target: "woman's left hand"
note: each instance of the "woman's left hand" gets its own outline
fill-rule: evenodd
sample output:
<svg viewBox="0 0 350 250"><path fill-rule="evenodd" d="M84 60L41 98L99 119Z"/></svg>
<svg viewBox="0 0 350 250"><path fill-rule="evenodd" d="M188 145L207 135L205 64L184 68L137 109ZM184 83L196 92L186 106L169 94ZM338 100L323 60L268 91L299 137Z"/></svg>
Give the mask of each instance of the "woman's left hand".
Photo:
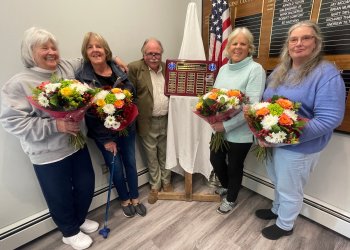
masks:
<svg viewBox="0 0 350 250"><path fill-rule="evenodd" d="M215 122L217 123L210 124L212 129L216 132L224 132L225 130L224 125L223 127L223 122Z"/></svg>

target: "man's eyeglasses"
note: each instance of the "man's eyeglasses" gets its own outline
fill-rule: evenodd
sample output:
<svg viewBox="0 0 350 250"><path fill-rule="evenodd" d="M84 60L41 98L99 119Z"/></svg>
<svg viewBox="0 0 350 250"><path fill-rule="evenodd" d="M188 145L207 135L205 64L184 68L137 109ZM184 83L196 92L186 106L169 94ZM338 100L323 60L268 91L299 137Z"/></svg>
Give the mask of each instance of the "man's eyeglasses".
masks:
<svg viewBox="0 0 350 250"><path fill-rule="evenodd" d="M310 35L304 35L306 36L298 37L290 37L289 39L289 43L295 45L293 44L297 44L299 40L302 44L305 43L306 43L310 41L314 38L315 38L314 36Z"/></svg>
<svg viewBox="0 0 350 250"><path fill-rule="evenodd" d="M154 57L159 58L161 57L161 53L145 53L145 56L150 58Z"/></svg>

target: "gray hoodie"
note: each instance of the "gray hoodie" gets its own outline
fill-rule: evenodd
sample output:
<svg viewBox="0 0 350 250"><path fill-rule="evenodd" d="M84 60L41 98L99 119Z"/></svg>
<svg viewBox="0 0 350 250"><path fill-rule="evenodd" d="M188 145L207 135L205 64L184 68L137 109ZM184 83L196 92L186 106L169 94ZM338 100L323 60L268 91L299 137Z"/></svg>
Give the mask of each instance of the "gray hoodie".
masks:
<svg viewBox="0 0 350 250"><path fill-rule="evenodd" d="M32 106L26 98L32 95L32 89L51 78L51 73L41 72L32 68L28 68L14 76L7 82L3 86L1 90L1 100L0 121L4 129L8 132L19 138L22 147L24 151L29 157L33 164L41 164L58 161L72 154L77 150L69 144L70 134L57 132L56 121L46 113ZM72 79L75 77L75 73L81 66L83 62L79 59L74 60L61 60L57 68L57 76L61 78ZM83 134L86 134L85 122L81 122L81 127Z"/></svg>

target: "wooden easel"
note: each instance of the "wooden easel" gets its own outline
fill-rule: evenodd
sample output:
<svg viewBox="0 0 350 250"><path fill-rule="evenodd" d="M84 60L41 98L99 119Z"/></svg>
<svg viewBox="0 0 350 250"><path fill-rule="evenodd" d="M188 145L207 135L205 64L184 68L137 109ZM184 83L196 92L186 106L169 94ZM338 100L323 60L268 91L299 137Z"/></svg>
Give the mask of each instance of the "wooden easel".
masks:
<svg viewBox="0 0 350 250"><path fill-rule="evenodd" d="M211 194L193 193L192 190L192 174L189 173L185 171L185 192L159 192L158 195L158 199L163 200L170 200L191 201L198 201L215 202L219 202L221 201L221 197L219 195L215 194Z"/></svg>

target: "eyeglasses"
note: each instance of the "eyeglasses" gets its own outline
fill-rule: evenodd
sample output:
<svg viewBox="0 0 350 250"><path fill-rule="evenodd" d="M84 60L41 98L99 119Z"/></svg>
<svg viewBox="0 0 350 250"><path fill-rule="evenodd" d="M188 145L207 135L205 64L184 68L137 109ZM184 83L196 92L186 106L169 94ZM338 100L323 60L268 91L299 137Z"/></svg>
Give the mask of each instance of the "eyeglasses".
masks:
<svg viewBox="0 0 350 250"><path fill-rule="evenodd" d="M306 36L298 37L290 37L289 39L289 43L295 45L293 44L297 44L299 41L303 44L304 43L309 43L307 42L311 41L311 39L315 38L314 36L310 35L304 35Z"/></svg>
<svg viewBox="0 0 350 250"><path fill-rule="evenodd" d="M145 53L144 55L147 57L152 58L153 57L160 58L161 57L161 53Z"/></svg>

